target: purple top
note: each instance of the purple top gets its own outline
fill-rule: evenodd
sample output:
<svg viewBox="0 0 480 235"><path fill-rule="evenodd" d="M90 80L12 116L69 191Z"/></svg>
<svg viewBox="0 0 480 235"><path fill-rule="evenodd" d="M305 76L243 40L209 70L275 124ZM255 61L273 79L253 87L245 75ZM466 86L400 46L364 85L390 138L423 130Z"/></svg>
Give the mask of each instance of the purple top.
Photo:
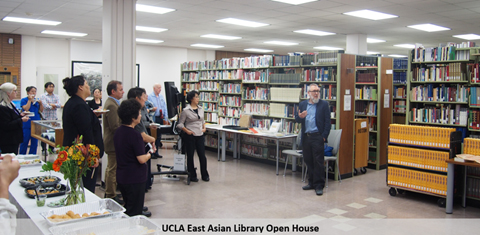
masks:
<svg viewBox="0 0 480 235"><path fill-rule="evenodd" d="M114 144L116 155L117 164L116 177L117 182L123 184L131 184L142 183L146 182L147 178L147 164L140 164L137 159L137 156L145 154L145 149L143 140L140 133L134 129L127 126L122 125L115 131L114 138Z"/></svg>

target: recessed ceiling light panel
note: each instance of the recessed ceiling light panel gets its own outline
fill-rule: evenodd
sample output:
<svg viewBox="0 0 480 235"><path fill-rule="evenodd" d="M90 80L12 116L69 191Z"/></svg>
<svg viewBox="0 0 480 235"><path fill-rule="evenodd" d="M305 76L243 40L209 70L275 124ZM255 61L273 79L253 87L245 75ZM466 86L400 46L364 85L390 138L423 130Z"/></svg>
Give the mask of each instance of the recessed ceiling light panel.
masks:
<svg viewBox="0 0 480 235"><path fill-rule="evenodd" d="M393 46L399 47L413 49L415 48L415 45L413 44L397 44Z"/></svg>
<svg viewBox="0 0 480 235"><path fill-rule="evenodd" d="M371 38L367 38L367 43L380 43L387 42L385 40L375 39Z"/></svg>
<svg viewBox="0 0 480 235"><path fill-rule="evenodd" d="M392 54L387 56L391 57L402 58L408 57L405 55Z"/></svg>
<svg viewBox="0 0 480 235"><path fill-rule="evenodd" d="M175 9L159 7L152 6L140 4L136 4L136 11L143 12L159 14L163 14L168 13L173 11L177 11Z"/></svg>
<svg viewBox="0 0 480 235"><path fill-rule="evenodd" d="M430 32L443 31L448 30L452 30L449 28L432 24L428 23L429 24L420 24L407 26L407 27L419 30Z"/></svg>
<svg viewBox="0 0 480 235"><path fill-rule="evenodd" d="M220 39L229 40L234 40L241 39L241 37L233 36L222 35L212 34L204 34L206 35L201 35L201 37L210 38Z"/></svg>
<svg viewBox="0 0 480 235"><path fill-rule="evenodd" d="M275 1L289 4L296 5L304 4L305 3L317 1L318 0L273 0L271 1Z"/></svg>
<svg viewBox="0 0 480 235"><path fill-rule="evenodd" d="M252 48L248 48L243 50L245 51L258 52L263 53L274 52L274 50L264 49Z"/></svg>
<svg viewBox="0 0 480 235"><path fill-rule="evenodd" d="M20 23L36 24L43 25L53 25L53 26L61 24L63 22L44 20L30 19L26 18L12 17L8 17L8 16L3 18L3 21L15 22Z"/></svg>
<svg viewBox="0 0 480 235"><path fill-rule="evenodd" d="M368 51L365 53L368 55L375 55L380 54L380 52Z"/></svg>
<svg viewBox="0 0 480 235"><path fill-rule="evenodd" d="M136 38L136 42L152 43L161 43L165 41L159 40L150 39Z"/></svg>
<svg viewBox="0 0 480 235"><path fill-rule="evenodd" d="M159 28L152 27L140 26L136 26L136 30L138 31L153 32L157 33L160 32L166 31L169 29Z"/></svg>
<svg viewBox="0 0 480 235"><path fill-rule="evenodd" d="M251 21L244 20L233 18L224 18L226 19L215 20L218 22L231 24L243 26L250 27L257 27L268 26L269 24L262 23Z"/></svg>
<svg viewBox="0 0 480 235"><path fill-rule="evenodd" d="M299 43L288 42L280 41L267 41L263 43L269 44L282 45L289 46L298 45Z"/></svg>
<svg viewBox="0 0 480 235"><path fill-rule="evenodd" d="M344 48L335 47L325 46L317 46L319 47L314 47L314 49L323 50L343 50Z"/></svg>
<svg viewBox="0 0 480 235"><path fill-rule="evenodd" d="M480 39L480 35L474 34L464 34L462 35L453 35L453 37L459 38L467 40L478 40Z"/></svg>
<svg viewBox="0 0 480 235"><path fill-rule="evenodd" d="M374 20L381 20L385 19L394 18L398 17L398 16L370 10L358 10L360 11L355 11L343 13L343 14L357 17L369 19Z"/></svg>
<svg viewBox="0 0 480 235"><path fill-rule="evenodd" d="M335 33L328 32L316 30L309 29L306 29L302 30L293 31L296 33L308 34L313 35L320 36L335 35Z"/></svg>
<svg viewBox="0 0 480 235"><path fill-rule="evenodd" d="M198 47L213 48L222 48L225 46L219 45L203 44L192 44L189 46Z"/></svg>
<svg viewBox="0 0 480 235"><path fill-rule="evenodd" d="M60 35L61 36L67 36L82 37L87 35L89 34L83 33L72 32L58 31L48 30L44 30L40 32L44 34Z"/></svg>

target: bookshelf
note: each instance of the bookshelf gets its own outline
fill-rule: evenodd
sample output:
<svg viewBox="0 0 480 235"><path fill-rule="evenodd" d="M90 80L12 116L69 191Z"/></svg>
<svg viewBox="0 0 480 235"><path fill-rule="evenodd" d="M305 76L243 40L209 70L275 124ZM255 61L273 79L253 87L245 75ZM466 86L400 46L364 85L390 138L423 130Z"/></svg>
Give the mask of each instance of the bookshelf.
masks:
<svg viewBox="0 0 480 235"><path fill-rule="evenodd" d="M393 101L392 123L405 124L407 123L406 115L407 111L406 109L407 95L407 79L408 63L408 59L393 58L393 63L393 95L392 93Z"/></svg>
<svg viewBox="0 0 480 235"><path fill-rule="evenodd" d="M444 206L447 189L447 164L445 161L453 157L461 151L461 147L462 137L461 132L457 131L453 128L414 126L395 124L391 124L389 130L387 180L387 186L390 186L389 193L392 197L406 190L436 196L441 198L437 202L439 206Z"/></svg>
<svg viewBox="0 0 480 235"><path fill-rule="evenodd" d="M466 188L466 198L479 201L480 199L480 168L476 167L466 166L466 180L465 184ZM464 140L463 153L468 154L476 155L480 155L480 139L466 138Z"/></svg>

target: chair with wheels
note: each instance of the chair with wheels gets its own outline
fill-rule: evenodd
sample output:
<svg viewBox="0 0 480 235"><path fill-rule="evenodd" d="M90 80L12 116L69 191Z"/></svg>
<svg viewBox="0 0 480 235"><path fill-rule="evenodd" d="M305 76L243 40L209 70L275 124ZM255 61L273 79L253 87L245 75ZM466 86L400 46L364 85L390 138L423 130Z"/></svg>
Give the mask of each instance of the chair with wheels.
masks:
<svg viewBox="0 0 480 235"><path fill-rule="evenodd" d="M341 129L339 130L331 130L328 137L328 146L329 146L333 147L332 152L332 156L324 156L325 161L325 165L326 179L325 177L326 183L326 187L328 187L328 162L333 161L334 161L337 169L339 181L341 182L341 178L339 168L338 159L338 155L341 137L342 131Z"/></svg>
<svg viewBox="0 0 480 235"><path fill-rule="evenodd" d="M296 145L296 149L284 150L283 149L282 154L286 154L285 165L284 173L283 176L285 176L285 175L289 160L290 155L291 156L299 158L302 158L302 182L305 182L305 176L304 172L305 168L305 165L303 161L303 153L299 150L301 150L301 134L300 132L297 136L296 141L294 144ZM292 162L292 168L295 163Z"/></svg>

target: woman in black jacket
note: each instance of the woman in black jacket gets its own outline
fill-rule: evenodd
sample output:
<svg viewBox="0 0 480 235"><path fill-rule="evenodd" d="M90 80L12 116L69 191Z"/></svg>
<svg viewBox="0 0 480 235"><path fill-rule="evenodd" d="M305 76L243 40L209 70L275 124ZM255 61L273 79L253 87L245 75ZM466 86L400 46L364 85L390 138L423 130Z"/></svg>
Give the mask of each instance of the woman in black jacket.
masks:
<svg viewBox="0 0 480 235"><path fill-rule="evenodd" d="M11 83L7 82L8 83L3 83L0 87L0 149L2 153L11 153L18 154L19 146L23 141L23 122L29 121L29 118L23 114L18 111L12 101L16 97L17 91L17 86Z"/></svg>
<svg viewBox="0 0 480 235"><path fill-rule="evenodd" d="M83 76L79 76L75 76L71 78L66 78L62 81L65 89L70 98L66 103L64 107L62 116L64 136L63 141L63 146L71 146L77 136L83 136L83 144L95 144L100 150L100 157L103 157L104 149L101 126L98 119L86 102L86 98L90 96L91 92L88 83ZM84 187L94 193L95 193L96 180L98 175L99 170L95 170L94 176L92 178L93 169L91 169L83 178ZM97 164L91 168L95 168L99 165Z"/></svg>

